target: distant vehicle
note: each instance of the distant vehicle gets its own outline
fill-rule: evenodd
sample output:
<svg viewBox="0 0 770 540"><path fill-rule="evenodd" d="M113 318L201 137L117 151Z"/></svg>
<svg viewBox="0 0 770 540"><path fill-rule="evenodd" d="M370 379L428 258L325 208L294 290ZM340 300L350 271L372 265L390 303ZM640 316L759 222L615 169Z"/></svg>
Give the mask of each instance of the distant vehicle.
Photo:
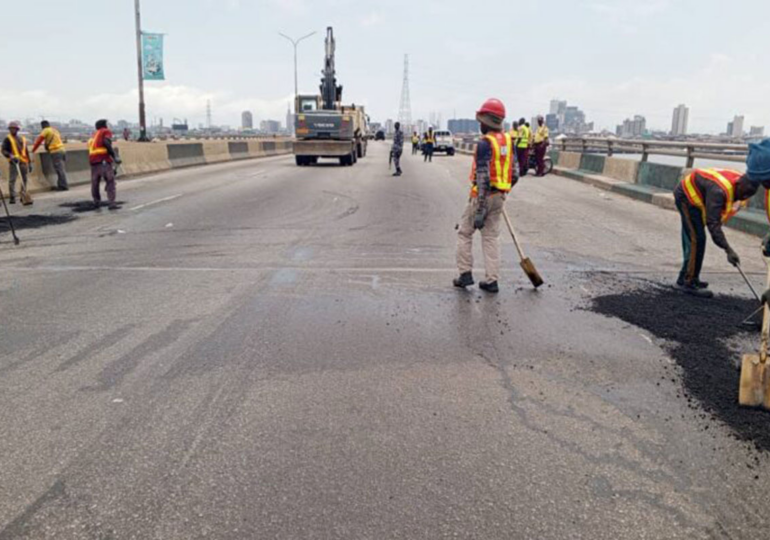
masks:
<svg viewBox="0 0 770 540"><path fill-rule="evenodd" d="M375 134L374 138L376 142L377 141L384 141L386 137L385 136L385 131L383 130L378 130Z"/></svg>
<svg viewBox="0 0 770 540"><path fill-rule="evenodd" d="M452 156L455 154L455 150L453 136L451 132L447 130L439 130L434 132L435 140L433 151L436 152L445 152L448 156Z"/></svg>

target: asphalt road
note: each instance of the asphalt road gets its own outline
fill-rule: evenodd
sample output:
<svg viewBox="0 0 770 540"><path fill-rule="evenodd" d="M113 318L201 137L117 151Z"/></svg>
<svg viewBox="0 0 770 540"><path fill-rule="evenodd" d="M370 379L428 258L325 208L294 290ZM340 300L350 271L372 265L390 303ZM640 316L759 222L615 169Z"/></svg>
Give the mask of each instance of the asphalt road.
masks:
<svg viewBox="0 0 770 540"><path fill-rule="evenodd" d="M549 285L534 293L519 268L511 242L504 238L502 291L498 296L453 290L455 225L466 199L470 157L436 157L431 165L406 155L402 178L389 177L385 144L374 143L369 156L353 167L295 167L290 156L182 170L119 183L120 211L77 212L76 203L89 200L87 187L38 197L34 207L14 210L39 227L20 230L22 245L14 248L5 232L0 241L0 540L17 539L390 538L569 539L767 538L770 461L683 397L678 372L660 343L632 325L583 310L593 297L634 279L671 281L680 262L677 214L557 177L524 179L507 204L532 258ZM711 244L706 265L714 290L745 295L742 283ZM763 280L757 239L733 231L727 232L758 287Z"/></svg>

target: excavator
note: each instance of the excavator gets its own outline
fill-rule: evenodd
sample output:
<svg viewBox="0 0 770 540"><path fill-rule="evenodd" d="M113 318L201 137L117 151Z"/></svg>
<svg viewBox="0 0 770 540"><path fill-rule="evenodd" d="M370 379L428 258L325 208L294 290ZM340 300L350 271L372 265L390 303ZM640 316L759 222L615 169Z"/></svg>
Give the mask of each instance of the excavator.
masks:
<svg viewBox="0 0 770 540"><path fill-rule="evenodd" d="M297 95L295 106L295 139L293 144L296 163L299 166L307 166L316 164L320 158L330 158L338 160L341 166L351 166L367 154L367 142L368 120L363 107L353 105L342 105L342 85L337 84L335 64L335 50L336 46L332 27L328 27L325 43L325 60L319 95Z"/></svg>

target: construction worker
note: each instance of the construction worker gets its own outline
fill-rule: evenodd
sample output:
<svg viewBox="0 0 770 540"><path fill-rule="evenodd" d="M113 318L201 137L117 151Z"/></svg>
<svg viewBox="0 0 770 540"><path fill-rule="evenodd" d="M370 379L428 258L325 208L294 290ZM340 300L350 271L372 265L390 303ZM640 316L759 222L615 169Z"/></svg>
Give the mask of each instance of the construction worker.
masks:
<svg viewBox="0 0 770 540"><path fill-rule="evenodd" d="M8 126L9 132L8 136L4 140L2 146L2 155L8 159L10 165L9 170L9 182L8 187L10 204L15 204L16 198L15 188L17 179L20 173L23 185L22 190L26 190L28 182L28 174L32 172L32 166L26 138L19 134L21 124L17 121L11 121Z"/></svg>
<svg viewBox="0 0 770 540"><path fill-rule="evenodd" d="M65 191L69 190L65 168L66 156L65 148L62 141L60 133L54 128L50 124L47 120L42 120L41 125L42 130L37 138L31 153L35 153L42 143L44 145L50 157L53 168L57 175L57 185L56 190L61 191Z"/></svg>
<svg viewBox="0 0 770 540"><path fill-rule="evenodd" d="M420 144L420 138L417 132L415 131L412 136L411 140L412 146L412 155L414 155L418 152Z"/></svg>
<svg viewBox="0 0 770 540"><path fill-rule="evenodd" d="M104 179L109 203L109 210L117 210L116 196L115 173L113 169L113 163L121 163L113 148L112 143L113 134L108 127L108 120L102 119L96 122L95 126L96 130L88 142L89 160L91 167L91 191L94 207L98 210L101 205L100 186L101 180Z"/></svg>
<svg viewBox="0 0 770 540"><path fill-rule="evenodd" d="M517 161L519 165L519 175L523 177L527 174L529 166L529 149L531 137L531 131L528 124L522 116L518 123L517 137L515 141Z"/></svg>
<svg viewBox="0 0 770 540"><path fill-rule="evenodd" d="M396 122L394 126L395 130L394 134L393 143L391 150L391 155L396 169L393 176L402 176L402 170L400 166L400 159L403 151L404 137L401 128L400 122Z"/></svg>
<svg viewBox="0 0 770 540"><path fill-rule="evenodd" d="M535 132L534 139L535 156L537 165L536 174L537 177L541 177L545 175L545 157L548 146L550 144L549 137L549 130L545 124L543 116L537 116L538 127Z"/></svg>
<svg viewBox="0 0 770 540"><path fill-rule="evenodd" d="M747 172L743 174L734 170L712 169L697 169L686 176L674 190L675 201L681 217L682 231L683 263L675 287L685 293L705 298L713 298L713 293L707 289L709 283L699 280L705 254L706 242L705 230L708 229L714 243L726 252L728 262L737 267L740 263L740 258L729 244L721 227L742 208L746 206L746 201L756 193L760 184L770 190L770 138L759 144L750 144L747 160ZM770 220L770 191L766 193L765 206Z"/></svg>
<svg viewBox="0 0 770 540"><path fill-rule="evenodd" d="M453 281L454 287L465 288L474 284L472 273L473 266L472 245L473 234L477 230L481 231L486 278L478 284L481 289L490 293L499 292L500 252L499 237L502 214L506 196L518 179L515 163L513 141L509 133L503 133L503 124L506 112L502 102L494 98L486 101L476 113L476 118L479 122L482 135L477 143L470 180L472 184L470 197L458 227L457 264L460 276Z"/></svg>
<svg viewBox="0 0 770 540"><path fill-rule="evenodd" d="M425 136L424 143L424 162L428 161L432 162L432 158L435 141L435 136L432 127L429 127L428 131Z"/></svg>

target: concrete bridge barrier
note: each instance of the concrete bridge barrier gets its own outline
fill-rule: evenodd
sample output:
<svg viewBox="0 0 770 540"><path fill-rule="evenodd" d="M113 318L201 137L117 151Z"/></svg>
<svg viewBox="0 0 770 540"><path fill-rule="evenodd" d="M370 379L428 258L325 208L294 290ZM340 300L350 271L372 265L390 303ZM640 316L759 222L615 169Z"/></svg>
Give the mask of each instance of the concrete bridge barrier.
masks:
<svg viewBox="0 0 770 540"><path fill-rule="evenodd" d="M685 169L679 167L648 162L640 163L636 182L643 185L652 186L673 191L681 180Z"/></svg>
<svg viewBox="0 0 770 540"><path fill-rule="evenodd" d="M640 164L638 161L616 158L608 157L605 160L605 164L603 172L604 175L614 179L631 183L636 182Z"/></svg>
<svg viewBox="0 0 770 540"><path fill-rule="evenodd" d="M581 154L574 152L559 152L558 160L559 166L568 169L576 169L580 168L581 160Z"/></svg>
<svg viewBox="0 0 770 540"><path fill-rule="evenodd" d="M230 160L231 159L228 147L228 143L225 141L204 141L201 143L206 164L207 163L218 163Z"/></svg>
<svg viewBox="0 0 770 540"><path fill-rule="evenodd" d="M149 143L127 142L120 142L115 145L122 160L121 173L130 176L158 172L171 169L171 163L168 156L167 145L162 143Z"/></svg>
<svg viewBox="0 0 770 540"><path fill-rule="evenodd" d="M228 153L231 159L245 159L249 157L249 144L245 141L231 141L227 143L228 147Z"/></svg>
<svg viewBox="0 0 770 540"><path fill-rule="evenodd" d="M167 146L168 158L171 163L172 168L179 168L206 164L206 160L203 147L203 143L172 143Z"/></svg>
<svg viewBox="0 0 770 540"><path fill-rule="evenodd" d="M579 168L580 169L588 172L601 174L604 172L605 162L605 157L600 155L590 154L581 154Z"/></svg>

